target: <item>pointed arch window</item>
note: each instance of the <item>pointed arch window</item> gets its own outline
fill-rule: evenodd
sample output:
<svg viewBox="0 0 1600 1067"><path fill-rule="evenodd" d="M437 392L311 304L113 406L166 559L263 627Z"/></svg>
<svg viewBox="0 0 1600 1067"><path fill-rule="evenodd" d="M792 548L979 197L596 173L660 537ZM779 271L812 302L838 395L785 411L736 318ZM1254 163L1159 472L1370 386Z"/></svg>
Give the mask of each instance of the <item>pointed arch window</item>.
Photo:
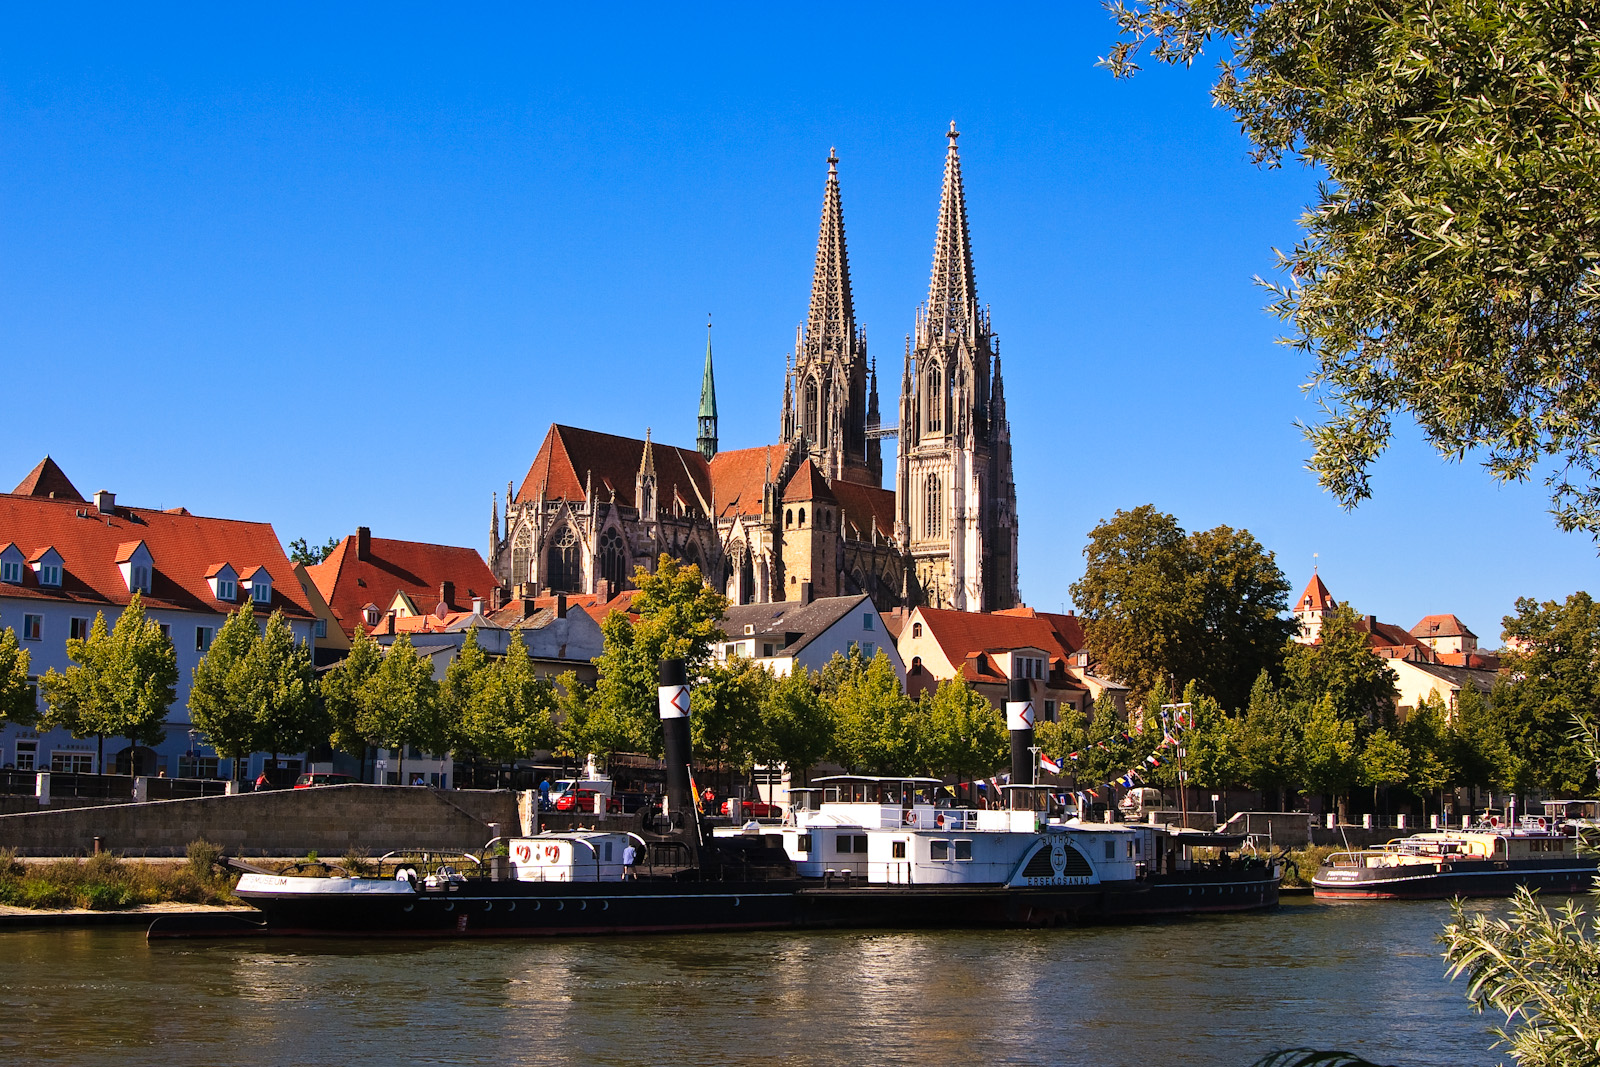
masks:
<svg viewBox="0 0 1600 1067"><path fill-rule="evenodd" d="M928 369L925 405L928 432L936 433L942 431L943 396L941 371L935 366Z"/></svg>
<svg viewBox="0 0 1600 1067"><path fill-rule="evenodd" d="M548 579L545 584L554 592L582 592L581 557L578 538L571 525L564 525L551 547L548 556Z"/></svg>
<svg viewBox="0 0 1600 1067"><path fill-rule="evenodd" d="M804 418L805 432L806 436L811 443L816 443L819 439L820 409L818 383L814 377L807 381L805 388Z"/></svg>
<svg viewBox="0 0 1600 1067"><path fill-rule="evenodd" d="M941 480L939 474L931 474L927 477L925 488L924 537L937 537L942 535L943 499Z"/></svg>
<svg viewBox="0 0 1600 1067"><path fill-rule="evenodd" d="M609 528L602 535L600 542L600 565L601 575L608 583L613 595L623 589L627 580L626 552L621 536L615 528Z"/></svg>
<svg viewBox="0 0 1600 1067"><path fill-rule="evenodd" d="M533 552L532 536L529 530L525 526L517 534L513 544L511 561L512 567L511 578L513 585L531 580L530 568Z"/></svg>

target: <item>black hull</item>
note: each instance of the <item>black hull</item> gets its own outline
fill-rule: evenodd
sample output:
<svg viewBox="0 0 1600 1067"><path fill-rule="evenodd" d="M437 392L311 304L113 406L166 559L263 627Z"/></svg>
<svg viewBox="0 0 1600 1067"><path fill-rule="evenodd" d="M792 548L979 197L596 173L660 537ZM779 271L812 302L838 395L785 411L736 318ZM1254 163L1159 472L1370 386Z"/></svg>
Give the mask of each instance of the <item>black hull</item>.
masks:
<svg viewBox="0 0 1600 1067"><path fill-rule="evenodd" d="M543 883L475 881L410 896L391 894L246 894L246 899L261 912L265 923L245 930L238 921L215 929L157 921L149 931L152 938L208 936L232 937L247 933L286 936L480 937L577 936L777 929L1039 927L1130 921L1164 916L1261 910L1278 903L1278 881L1265 871L1154 878L1124 883L1024 887L988 886L830 886L798 882L699 882Z"/></svg>
<svg viewBox="0 0 1600 1067"><path fill-rule="evenodd" d="M1593 886L1597 864L1566 860L1556 863L1532 861L1512 862L1456 862L1448 865L1420 864L1389 868L1358 868L1353 879L1329 879L1325 868L1312 880L1315 898L1333 900L1388 899L1444 899L1454 897L1508 897L1521 885L1548 893L1583 893Z"/></svg>

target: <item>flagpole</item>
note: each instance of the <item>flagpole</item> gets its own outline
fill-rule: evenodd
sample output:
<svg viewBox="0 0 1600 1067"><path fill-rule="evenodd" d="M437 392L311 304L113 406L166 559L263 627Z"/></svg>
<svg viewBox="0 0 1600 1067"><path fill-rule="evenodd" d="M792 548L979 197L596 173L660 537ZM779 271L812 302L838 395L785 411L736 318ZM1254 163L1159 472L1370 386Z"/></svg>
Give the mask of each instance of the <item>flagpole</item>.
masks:
<svg viewBox="0 0 1600 1067"><path fill-rule="evenodd" d="M1185 752L1185 742L1180 733L1174 746L1175 756L1175 768L1177 772L1180 804L1180 814L1181 826L1187 830L1186 778L1183 768L1183 756ZM1160 706L1163 711L1170 709L1178 710L1190 708L1192 704L1186 703L1165 704ZM1174 719L1181 727L1181 716L1175 714Z"/></svg>

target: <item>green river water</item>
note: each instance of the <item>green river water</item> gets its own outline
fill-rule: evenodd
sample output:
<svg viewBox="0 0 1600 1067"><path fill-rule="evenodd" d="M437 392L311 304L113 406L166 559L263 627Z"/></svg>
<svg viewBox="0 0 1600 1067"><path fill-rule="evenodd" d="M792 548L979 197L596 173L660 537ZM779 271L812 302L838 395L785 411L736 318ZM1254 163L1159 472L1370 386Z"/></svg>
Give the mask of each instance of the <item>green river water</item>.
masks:
<svg viewBox="0 0 1600 1067"><path fill-rule="evenodd" d="M1449 911L1443 903L1316 904L1298 897L1274 913L1077 930L797 933L542 941L518 940L424 943L373 940L145 942L141 931L103 928L0 933L0 1063L153 1065L548 1064L588 1067L616 1064L916 1064L1246 1065L1273 1048L1297 1045L1352 1049L1382 1063L1467 1067L1499 1063L1487 1031L1494 1019L1471 1012L1460 982L1447 982L1435 938Z"/></svg>

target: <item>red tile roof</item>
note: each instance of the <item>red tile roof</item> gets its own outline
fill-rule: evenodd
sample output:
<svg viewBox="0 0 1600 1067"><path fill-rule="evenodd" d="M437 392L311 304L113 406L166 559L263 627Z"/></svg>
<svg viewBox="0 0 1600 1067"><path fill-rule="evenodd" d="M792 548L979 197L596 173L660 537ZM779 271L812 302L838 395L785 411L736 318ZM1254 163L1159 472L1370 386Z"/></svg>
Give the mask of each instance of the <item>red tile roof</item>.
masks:
<svg viewBox="0 0 1600 1067"><path fill-rule="evenodd" d="M596 496L603 500L613 497L620 506L637 507L635 491L645 445L645 441L556 424L552 424L515 498L516 502L532 502L541 495L550 500L584 500L591 475ZM662 506L679 499L690 509L704 514L711 499L711 479L708 465L698 451L650 442L657 481L657 500Z"/></svg>
<svg viewBox="0 0 1600 1067"><path fill-rule="evenodd" d="M710 461L709 468L719 518L737 515L760 515L763 505L763 492L767 476L776 477L784 463L786 449L779 444L754 448L720 452Z"/></svg>
<svg viewBox="0 0 1600 1067"><path fill-rule="evenodd" d="M1336 606L1336 602L1318 575L1315 571L1307 586L1293 606L1294 611L1309 610L1331 611Z"/></svg>
<svg viewBox="0 0 1600 1067"><path fill-rule="evenodd" d="M440 600L441 584L447 581L454 585L452 609L470 608L473 596L488 600L497 583L479 554L474 549L370 537L366 558L359 558L359 534L345 537L322 563L306 567L306 573L328 604L335 620L348 635L364 622L361 609L371 602L386 611L397 593L406 593L423 612L431 611Z"/></svg>
<svg viewBox="0 0 1600 1067"><path fill-rule="evenodd" d="M153 560L152 591L142 597L147 607L225 613L233 606L214 599L205 574L216 560L226 560L242 571L263 565L272 579L273 591L267 610L281 609L289 618L310 619L314 617L271 524L205 517L118 505L107 514L83 506L84 501L58 497L0 494L0 543L11 541L32 560L54 548L64 561L61 587L39 587L34 571L25 568L22 585L0 583L0 597L21 597L81 603L93 607L120 607L129 601L129 593L117 562L124 549L143 541Z"/></svg>
<svg viewBox="0 0 1600 1067"><path fill-rule="evenodd" d="M1425 617L1410 630L1410 634L1418 638L1477 637L1458 617L1451 614L1436 614Z"/></svg>
<svg viewBox="0 0 1600 1067"><path fill-rule="evenodd" d="M872 529L876 526L880 540L892 538L895 524L895 492L878 487L841 480L831 482L831 488L848 522L854 527L858 538L870 538Z"/></svg>
<svg viewBox="0 0 1600 1067"><path fill-rule="evenodd" d="M1025 647L1038 648L1065 661L1075 649L1065 644L1062 635L1049 618L1037 613L1030 616L995 613L990 614L939 609L920 608L919 616L951 664L962 664L975 653Z"/></svg>
<svg viewBox="0 0 1600 1067"><path fill-rule="evenodd" d="M1069 653L1083 648L1085 641L1081 620L1074 614L1064 614L1040 612L1024 605L1011 609L999 609L993 614L1029 618L1042 619L1049 623L1063 648L1067 649Z"/></svg>
<svg viewBox="0 0 1600 1067"><path fill-rule="evenodd" d="M808 458L802 462L788 482L782 497L783 502L800 502L820 500L827 502L838 502L830 489L827 481L812 460Z"/></svg>
<svg viewBox="0 0 1600 1067"><path fill-rule="evenodd" d="M16 495L43 497L82 503L86 500L76 489L55 461L46 455L12 492Z"/></svg>

